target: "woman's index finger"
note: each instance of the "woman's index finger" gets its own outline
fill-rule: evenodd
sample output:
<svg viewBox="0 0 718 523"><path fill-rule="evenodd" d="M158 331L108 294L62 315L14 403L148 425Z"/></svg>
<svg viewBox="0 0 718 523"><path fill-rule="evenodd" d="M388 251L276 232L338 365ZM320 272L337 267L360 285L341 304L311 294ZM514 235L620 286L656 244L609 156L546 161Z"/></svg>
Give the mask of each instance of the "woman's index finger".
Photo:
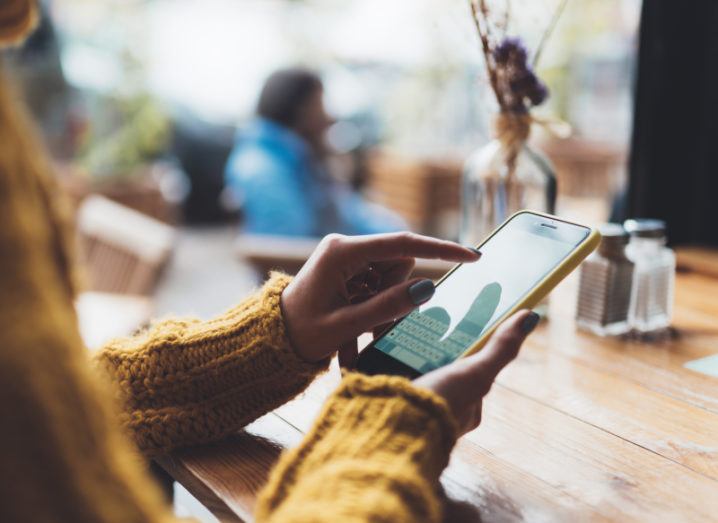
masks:
<svg viewBox="0 0 718 523"><path fill-rule="evenodd" d="M365 263L378 262L402 258L442 259L447 261L462 262L471 262L479 259L480 253L475 250L447 240L443 240L408 232L383 234L354 237L350 239L351 243L348 253L353 258Z"/></svg>

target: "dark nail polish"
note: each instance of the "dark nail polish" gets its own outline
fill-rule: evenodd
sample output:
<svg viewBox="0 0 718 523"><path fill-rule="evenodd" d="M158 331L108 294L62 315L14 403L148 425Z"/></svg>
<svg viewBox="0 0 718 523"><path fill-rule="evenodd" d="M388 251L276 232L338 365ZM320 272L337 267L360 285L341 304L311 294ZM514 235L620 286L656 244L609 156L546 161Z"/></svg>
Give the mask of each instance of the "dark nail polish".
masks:
<svg viewBox="0 0 718 523"><path fill-rule="evenodd" d="M472 247L469 246L468 249L476 253L479 257L482 256L482 253L478 248Z"/></svg>
<svg viewBox="0 0 718 523"><path fill-rule="evenodd" d="M524 334L527 335L533 331L538 324L540 320L540 316L536 313L532 311L523 321L521 325L521 329Z"/></svg>
<svg viewBox="0 0 718 523"><path fill-rule="evenodd" d="M408 290L410 298L414 304L419 305L429 300L433 295L435 291L435 287L433 281L428 279L426 279L413 284Z"/></svg>

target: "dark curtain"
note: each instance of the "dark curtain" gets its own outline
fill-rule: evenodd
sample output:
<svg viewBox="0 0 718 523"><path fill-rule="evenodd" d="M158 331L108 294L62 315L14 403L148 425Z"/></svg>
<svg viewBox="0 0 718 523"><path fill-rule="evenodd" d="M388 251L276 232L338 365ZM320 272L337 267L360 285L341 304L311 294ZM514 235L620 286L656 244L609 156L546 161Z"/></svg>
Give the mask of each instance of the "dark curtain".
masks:
<svg viewBox="0 0 718 523"><path fill-rule="evenodd" d="M629 172L630 178L627 200L628 216L659 218L667 221L670 244L697 244L718 246L718 98L718 0L644 0L641 21L634 124Z"/></svg>

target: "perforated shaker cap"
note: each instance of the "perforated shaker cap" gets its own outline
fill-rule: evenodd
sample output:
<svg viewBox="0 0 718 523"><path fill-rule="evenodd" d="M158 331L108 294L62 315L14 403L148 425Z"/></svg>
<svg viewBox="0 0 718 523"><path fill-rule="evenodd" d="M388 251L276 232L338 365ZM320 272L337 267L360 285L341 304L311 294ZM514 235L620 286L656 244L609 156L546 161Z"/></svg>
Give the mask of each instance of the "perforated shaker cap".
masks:
<svg viewBox="0 0 718 523"><path fill-rule="evenodd" d="M605 223L598 226L598 229L601 235L601 242L599 247L599 251L603 256L611 257L618 253L622 253L625 246L628 243L629 237L623 226L616 223Z"/></svg>
<svg viewBox="0 0 718 523"><path fill-rule="evenodd" d="M632 236L643 238L661 238L665 237L666 231L666 225L664 221L656 219L629 219L624 222L624 226L627 232Z"/></svg>
<svg viewBox="0 0 718 523"><path fill-rule="evenodd" d="M628 235L626 231L622 225L617 223L605 223L598 226L602 239L607 239L612 242L619 242L624 241L624 244L628 239Z"/></svg>

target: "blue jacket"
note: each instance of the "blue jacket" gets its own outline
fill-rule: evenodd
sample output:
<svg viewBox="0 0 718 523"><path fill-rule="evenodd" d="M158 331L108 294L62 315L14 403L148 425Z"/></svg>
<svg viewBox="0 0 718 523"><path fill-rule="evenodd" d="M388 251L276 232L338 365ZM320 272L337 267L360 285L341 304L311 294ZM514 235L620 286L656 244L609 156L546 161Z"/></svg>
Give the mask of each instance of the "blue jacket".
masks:
<svg viewBox="0 0 718 523"><path fill-rule="evenodd" d="M366 201L356 192L332 180L318 162L314 161L309 145L294 132L267 120L259 119L239 133L233 150L226 165L225 174L227 184L242 204L245 231L251 233L317 237L333 232L356 235L395 231L407 228L405 222L394 213L382 207Z"/></svg>

